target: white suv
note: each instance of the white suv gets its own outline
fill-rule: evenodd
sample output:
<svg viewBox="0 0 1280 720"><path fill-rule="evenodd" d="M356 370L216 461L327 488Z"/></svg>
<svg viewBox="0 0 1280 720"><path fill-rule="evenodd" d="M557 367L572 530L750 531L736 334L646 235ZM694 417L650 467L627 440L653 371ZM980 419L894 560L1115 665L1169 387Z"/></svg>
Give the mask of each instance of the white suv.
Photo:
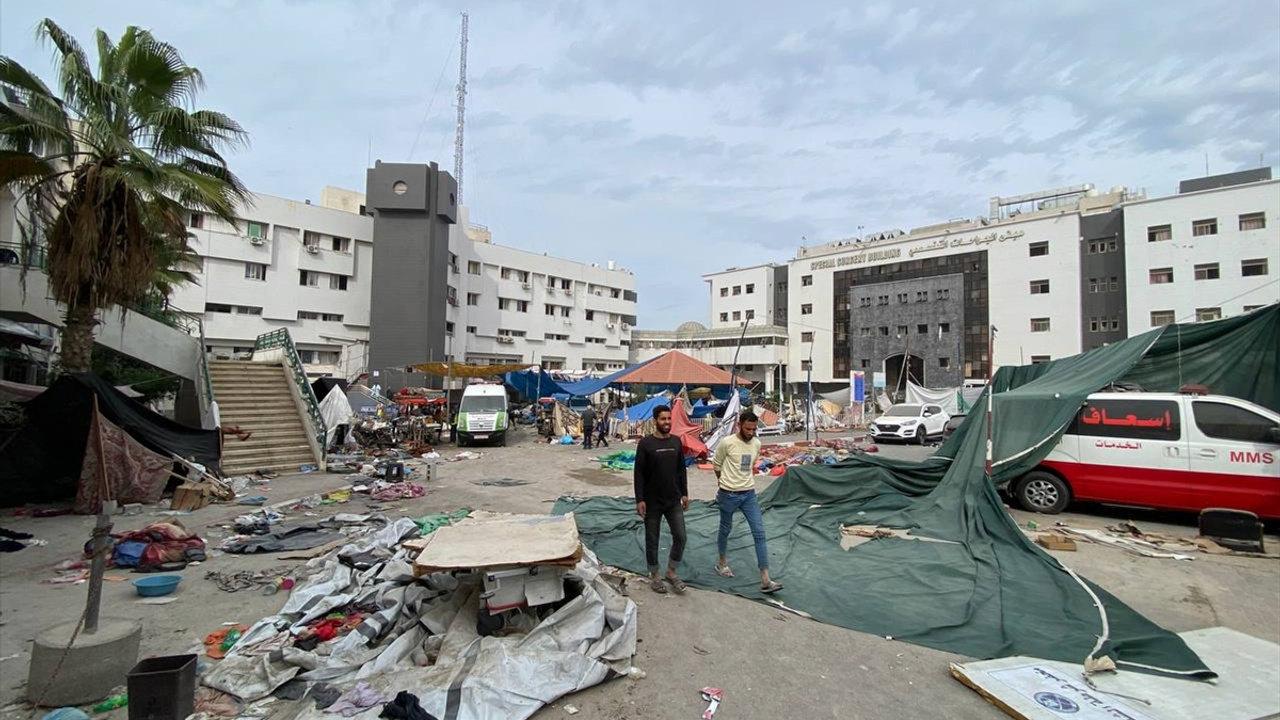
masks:
<svg viewBox="0 0 1280 720"><path fill-rule="evenodd" d="M931 437L941 438L944 434L949 416L941 406L932 404L897 404L871 424L871 436L878 441L893 440L916 441L923 445Z"/></svg>

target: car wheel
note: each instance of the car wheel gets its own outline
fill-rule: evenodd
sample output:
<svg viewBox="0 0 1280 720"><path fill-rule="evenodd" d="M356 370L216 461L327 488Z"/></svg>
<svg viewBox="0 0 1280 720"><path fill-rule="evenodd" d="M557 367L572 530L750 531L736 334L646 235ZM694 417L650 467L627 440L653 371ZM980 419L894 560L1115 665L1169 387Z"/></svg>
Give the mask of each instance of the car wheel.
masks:
<svg viewBox="0 0 1280 720"><path fill-rule="evenodd" d="M916 441L922 446L927 445L927 433L924 427L920 425L916 432Z"/></svg>
<svg viewBox="0 0 1280 720"><path fill-rule="evenodd" d="M1064 510L1071 501L1071 492L1067 483L1056 475L1043 471L1032 471L1024 476L1017 486L1016 495L1020 505L1028 511L1050 514L1057 514Z"/></svg>
<svg viewBox="0 0 1280 720"><path fill-rule="evenodd" d="M497 444L503 447L507 446L507 435L505 432L501 437Z"/></svg>

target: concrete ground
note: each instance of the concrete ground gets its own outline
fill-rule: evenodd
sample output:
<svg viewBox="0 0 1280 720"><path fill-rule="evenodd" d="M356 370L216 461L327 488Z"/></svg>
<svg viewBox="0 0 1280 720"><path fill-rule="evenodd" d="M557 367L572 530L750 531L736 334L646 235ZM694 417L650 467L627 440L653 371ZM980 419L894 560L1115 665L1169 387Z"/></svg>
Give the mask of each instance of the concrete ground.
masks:
<svg viewBox="0 0 1280 720"><path fill-rule="evenodd" d="M707 684L725 689L726 697L717 718L920 718L993 719L1007 717L949 676L948 663L966 658L802 619L758 603L718 593L693 590L683 597L655 595L635 580L628 586L639 607L641 643L634 664L648 673L644 680L617 680L562 700L537 714L539 719L565 717L565 704L577 705L583 718L697 718L704 707L697 690ZM1112 548L1081 543L1078 551L1058 554L1067 564L1173 632L1222 625L1280 644L1280 560L1198 554L1193 562L1142 558ZM381 505L389 515L419 516L463 507L521 513L547 512L560 495L631 495L630 474L603 472L583 448L535 444L531 431L521 430L507 447L481 448L482 458L443 465L424 498ZM92 518L72 516L39 519L2 514L0 526L32 533L49 544L0 557L0 720L37 717L42 714L22 704L31 639L45 626L77 618L84 608L85 585L42 585L58 562L76 557L92 526ZM104 589L103 614L143 620L142 656L195 652L204 636L231 621L249 623L277 611L285 598L249 591L227 594L203 578L208 570L256 570L302 564L268 555L219 555L186 570L176 601L167 605L140 605L128 581L137 576L110 570ZM1129 519L1145 530L1195 536L1194 517L1086 507L1052 519L1014 511L1021 525L1034 516L1043 526L1059 519L1079 527L1097 527ZM260 491L276 503L346 486L340 475L309 474L281 477ZM216 548L228 531L219 528L247 508L216 504L180 519ZM712 473L693 471L690 494L703 500L714 497L715 483ZM137 529L161 517L152 513L116 518L116 530ZM921 458L932 448L889 446L883 452L894 457ZM318 520L333 511L362 512L368 501L362 498L342 506L317 508ZM484 486L476 483L503 478L527 480L530 484L510 487ZM292 716L281 704L275 718ZM112 712L113 720L128 717L123 709Z"/></svg>

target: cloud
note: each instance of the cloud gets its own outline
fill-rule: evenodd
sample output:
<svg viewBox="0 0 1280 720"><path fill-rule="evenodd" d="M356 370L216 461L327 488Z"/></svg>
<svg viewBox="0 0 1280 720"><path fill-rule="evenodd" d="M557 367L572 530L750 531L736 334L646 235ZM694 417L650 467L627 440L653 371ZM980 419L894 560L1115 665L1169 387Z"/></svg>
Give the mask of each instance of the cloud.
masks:
<svg viewBox="0 0 1280 720"><path fill-rule="evenodd" d="M1205 152L1215 173L1280 161L1280 42L1280 4L1198 0L1089 0L1052 4L999 0L968 8L947 0L908 0L857 5L831 0L807 1L802 12L762 0L630 3L617 0L486 1L320 0L304 4L224 0L174 9L158 0L136 0L122 10L86 0L68 0L46 9L35 2L8 7L0 34L4 51L49 78L48 53L30 39L39 12L49 12L84 41L100 26L117 35L126 23L145 24L205 71L209 88L200 104L226 111L253 132L253 147L233 158L235 170L257 191L297 198L314 197L325 183L361 188L369 159L452 162L459 10L470 11L466 200L474 220L492 227L497 242L592 262L617 260L637 273L640 327L670 328L684 320L708 321L702 274L725 266L787 260L800 245L984 214L991 196L1087 182L1171 192L1185 175L1202 173Z"/></svg>

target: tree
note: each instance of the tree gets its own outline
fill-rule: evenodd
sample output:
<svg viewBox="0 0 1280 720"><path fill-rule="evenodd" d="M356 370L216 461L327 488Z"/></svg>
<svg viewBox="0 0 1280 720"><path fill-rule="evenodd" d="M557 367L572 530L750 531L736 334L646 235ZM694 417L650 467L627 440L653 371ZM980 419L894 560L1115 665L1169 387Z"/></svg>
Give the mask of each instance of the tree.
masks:
<svg viewBox="0 0 1280 720"><path fill-rule="evenodd" d="M116 306L122 310L156 292L167 293L182 275L166 275L177 259L190 256L184 220L188 211L204 212L234 224L236 206L249 204L248 191L229 169L221 153L247 144L247 134L234 120L219 112L192 109L196 94L205 87L199 69L188 66L174 47L155 38L149 31L131 26L115 42L102 30L96 32L98 63L95 71L80 44L48 18L37 27L37 37L54 47L60 96L15 60L0 56L0 183L16 188L24 250L29 253L42 245L47 249L49 282L53 296L65 306L61 362L66 371L89 371L97 312Z"/></svg>

